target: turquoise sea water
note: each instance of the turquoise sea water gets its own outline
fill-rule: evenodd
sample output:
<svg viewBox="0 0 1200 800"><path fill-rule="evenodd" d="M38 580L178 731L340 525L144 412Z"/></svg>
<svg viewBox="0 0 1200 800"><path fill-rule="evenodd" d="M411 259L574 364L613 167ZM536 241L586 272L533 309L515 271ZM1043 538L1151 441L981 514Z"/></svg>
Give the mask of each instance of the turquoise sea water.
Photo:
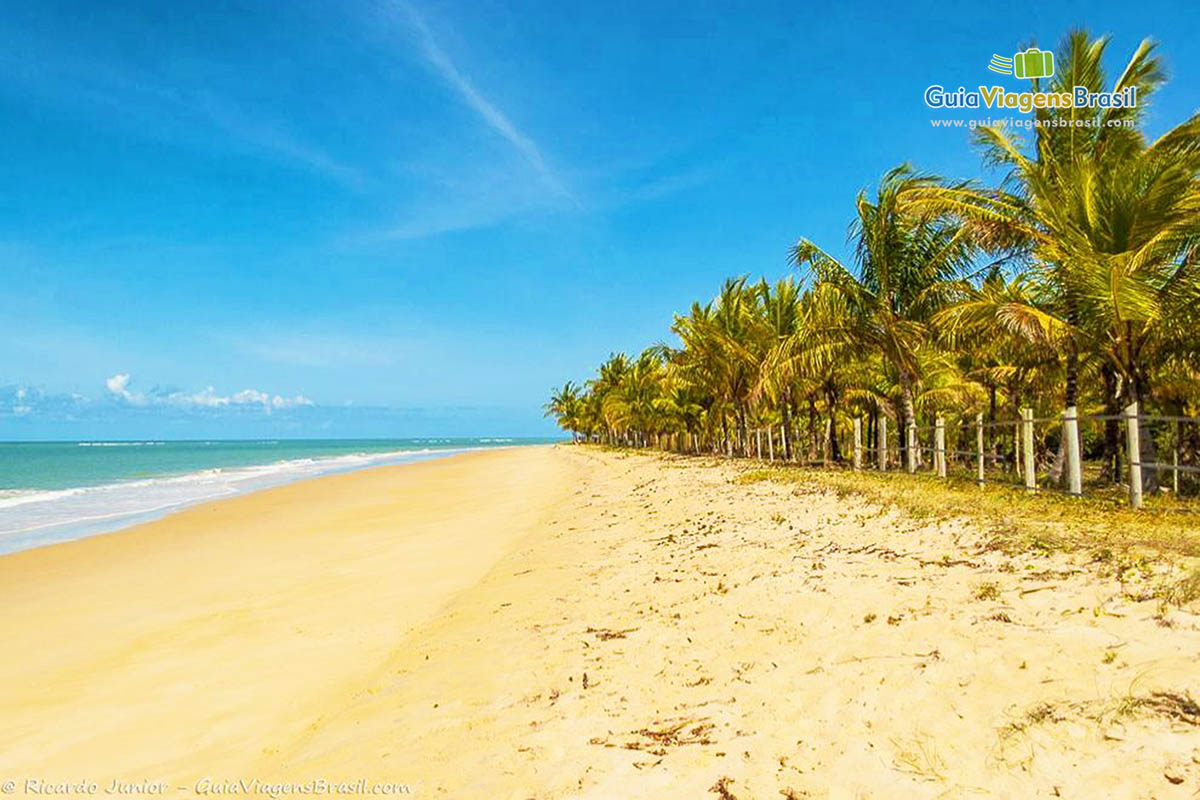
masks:
<svg viewBox="0 0 1200 800"><path fill-rule="evenodd" d="M470 438L423 438L387 440L333 440L38 442L0 443L0 554L109 531L163 515L184 506L311 477L379 465L407 463L473 449L546 443L552 439Z"/></svg>

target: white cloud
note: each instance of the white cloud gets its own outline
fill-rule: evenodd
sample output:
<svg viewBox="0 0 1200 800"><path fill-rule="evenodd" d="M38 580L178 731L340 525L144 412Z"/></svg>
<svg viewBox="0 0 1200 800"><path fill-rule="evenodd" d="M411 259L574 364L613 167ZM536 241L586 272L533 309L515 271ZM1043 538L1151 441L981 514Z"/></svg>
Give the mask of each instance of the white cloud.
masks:
<svg viewBox="0 0 1200 800"><path fill-rule="evenodd" d="M230 397L217 395L213 386L208 386L202 391L194 393L175 392L160 396L163 401L173 405L202 407L211 408L222 407L230 405Z"/></svg>
<svg viewBox="0 0 1200 800"><path fill-rule="evenodd" d="M269 413L273 410L281 410L314 405L312 400L303 395L289 397L263 392L253 388L247 388L229 395L219 394L212 385L198 392L191 393L179 391L151 394L133 391L129 388L131 377L129 373L117 373L105 381L109 394L122 401L137 406L160 405L188 408L210 409L257 406Z"/></svg>
<svg viewBox="0 0 1200 800"><path fill-rule="evenodd" d="M253 389L245 389L232 395L232 401L237 404L266 404L270 402L270 397L266 394Z"/></svg>
<svg viewBox="0 0 1200 800"><path fill-rule="evenodd" d="M106 380L106 386L110 393L133 405L145 405L147 401L145 394L132 392L127 388L131 377L129 373L119 373L112 376Z"/></svg>
<svg viewBox="0 0 1200 800"><path fill-rule="evenodd" d="M261 405L265 408L272 409L285 409L303 406L310 406L314 405L310 399L302 395L291 397L284 397L277 394L272 396L254 389L245 389L232 395L231 402L236 405Z"/></svg>
<svg viewBox="0 0 1200 800"><path fill-rule="evenodd" d="M302 395L298 395L291 398L284 398L278 395L274 395L271 402L274 408L279 409L291 408L301 406L313 406L314 404L310 399Z"/></svg>

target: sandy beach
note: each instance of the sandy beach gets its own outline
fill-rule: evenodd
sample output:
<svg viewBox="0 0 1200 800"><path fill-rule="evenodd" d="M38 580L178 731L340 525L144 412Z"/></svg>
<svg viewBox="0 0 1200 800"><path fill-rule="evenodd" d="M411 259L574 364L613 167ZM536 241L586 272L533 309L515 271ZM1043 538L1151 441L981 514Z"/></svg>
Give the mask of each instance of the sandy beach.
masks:
<svg viewBox="0 0 1200 800"><path fill-rule="evenodd" d="M987 547L988 533L960 520L920 520L809 484L746 482L745 466L587 448L529 446L317 479L202 506L127 531L1 557L0 778L14 779L20 797L29 778L47 781L162 781L178 796L236 781L364 780L402 784L411 796L469 798L691 798L1029 797L1192 798L1200 786L1200 644L1200 616L1160 604L1139 591L1141 576L1079 553L1007 553Z"/></svg>

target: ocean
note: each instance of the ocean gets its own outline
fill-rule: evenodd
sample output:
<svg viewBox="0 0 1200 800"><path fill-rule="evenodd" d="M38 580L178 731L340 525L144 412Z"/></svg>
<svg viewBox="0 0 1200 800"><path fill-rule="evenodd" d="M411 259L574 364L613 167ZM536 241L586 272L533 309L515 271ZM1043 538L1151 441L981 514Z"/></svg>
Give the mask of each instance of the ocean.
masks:
<svg viewBox="0 0 1200 800"><path fill-rule="evenodd" d="M98 534L154 519L185 506L312 477L379 465L408 463L475 449L551 442L555 439L503 438L422 438L386 440L136 441L0 442L0 554Z"/></svg>

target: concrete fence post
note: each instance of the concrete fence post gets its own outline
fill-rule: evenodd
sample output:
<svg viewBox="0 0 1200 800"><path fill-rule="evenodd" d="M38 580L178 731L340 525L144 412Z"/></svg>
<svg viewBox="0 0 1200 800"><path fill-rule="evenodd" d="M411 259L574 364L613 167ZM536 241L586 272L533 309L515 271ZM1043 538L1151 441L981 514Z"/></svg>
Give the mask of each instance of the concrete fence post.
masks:
<svg viewBox="0 0 1200 800"><path fill-rule="evenodd" d="M1066 446L1065 448L1068 474L1068 488L1071 495L1077 497L1082 496L1082 471L1077 407L1071 406L1064 411L1062 433Z"/></svg>
<svg viewBox="0 0 1200 800"><path fill-rule="evenodd" d="M1180 421L1176 420L1173 447L1172 465L1176 468L1173 471L1173 492L1177 497L1179 492L1180 472L1178 468L1179 464L1180 446L1182 435L1182 425Z"/></svg>
<svg viewBox="0 0 1200 800"><path fill-rule="evenodd" d="M910 473L915 473L917 464L917 449L916 451L917 434L915 422L909 420L907 428L907 446L906 450L907 460L907 471Z"/></svg>
<svg viewBox="0 0 1200 800"><path fill-rule="evenodd" d="M857 416L853 420L853 468L855 472L861 470L862 464L862 418Z"/></svg>
<svg viewBox="0 0 1200 800"><path fill-rule="evenodd" d="M762 461L762 432L761 428L756 428L755 432L756 446L756 459Z"/></svg>
<svg viewBox="0 0 1200 800"><path fill-rule="evenodd" d="M768 426L766 433L767 433L767 437L768 457L769 461L773 463L775 459L774 456L774 431L772 427Z"/></svg>
<svg viewBox="0 0 1200 800"><path fill-rule="evenodd" d="M1130 502L1134 509L1142 508L1142 471L1140 447L1139 414L1139 403L1135 400L1124 410L1127 432L1127 458L1129 465Z"/></svg>
<svg viewBox="0 0 1200 800"><path fill-rule="evenodd" d="M936 420L935 433L935 454L934 461L936 470L939 478L946 478L947 473L945 435L945 421L943 417L939 415Z"/></svg>
<svg viewBox="0 0 1200 800"><path fill-rule="evenodd" d="M984 431L983 424L983 414L979 412L976 416L976 453L977 483L981 488L985 483Z"/></svg>
<svg viewBox="0 0 1200 800"><path fill-rule="evenodd" d="M878 450L877 454L878 468L881 472L886 471L888 467L887 434L887 416L881 413L878 420Z"/></svg>
<svg viewBox="0 0 1200 800"><path fill-rule="evenodd" d="M1036 493L1037 483L1035 457L1033 442L1033 411L1030 407L1021 409L1022 448L1023 452L1025 485L1028 493Z"/></svg>

